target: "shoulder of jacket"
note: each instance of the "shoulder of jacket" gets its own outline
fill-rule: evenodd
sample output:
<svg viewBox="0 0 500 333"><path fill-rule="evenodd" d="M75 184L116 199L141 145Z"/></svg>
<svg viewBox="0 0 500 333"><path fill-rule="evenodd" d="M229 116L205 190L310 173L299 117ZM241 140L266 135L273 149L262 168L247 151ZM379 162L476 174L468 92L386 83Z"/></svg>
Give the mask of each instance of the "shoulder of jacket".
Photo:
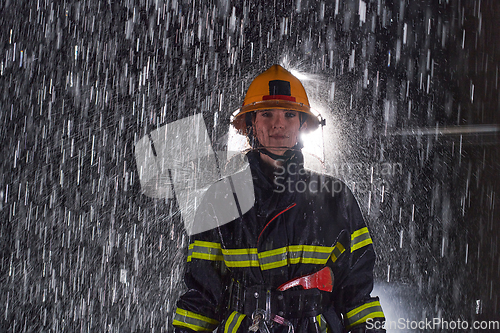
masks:
<svg viewBox="0 0 500 333"><path fill-rule="evenodd" d="M350 193L351 191L347 185L344 181L332 175L326 173L322 173L309 169L304 168L304 173L309 180L320 180L324 182L328 182L336 184L337 188L342 188L342 190Z"/></svg>
<svg viewBox="0 0 500 333"><path fill-rule="evenodd" d="M200 204L194 209L196 210L191 231L194 234L217 228L235 220L247 212L254 206L255 198L253 187L254 186L252 177L249 167L232 175L223 177L210 186L203 195Z"/></svg>

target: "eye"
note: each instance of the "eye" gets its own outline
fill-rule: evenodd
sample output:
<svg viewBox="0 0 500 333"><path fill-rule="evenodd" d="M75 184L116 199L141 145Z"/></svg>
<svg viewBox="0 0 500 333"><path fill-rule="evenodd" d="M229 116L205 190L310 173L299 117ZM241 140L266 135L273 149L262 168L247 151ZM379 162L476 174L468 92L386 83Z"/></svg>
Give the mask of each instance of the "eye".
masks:
<svg viewBox="0 0 500 333"><path fill-rule="evenodd" d="M267 117L265 118L270 117L272 116L272 113L268 111L264 111L260 113L262 117Z"/></svg>
<svg viewBox="0 0 500 333"><path fill-rule="evenodd" d="M294 112L289 111L291 112L286 112L285 116L288 118L292 118L297 116L297 114L298 113Z"/></svg>

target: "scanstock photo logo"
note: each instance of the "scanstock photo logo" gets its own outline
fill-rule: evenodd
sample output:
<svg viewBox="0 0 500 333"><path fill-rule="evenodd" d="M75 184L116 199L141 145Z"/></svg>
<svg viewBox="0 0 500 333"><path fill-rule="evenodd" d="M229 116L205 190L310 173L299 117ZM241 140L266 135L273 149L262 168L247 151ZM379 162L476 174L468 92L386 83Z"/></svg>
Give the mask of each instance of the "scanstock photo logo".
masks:
<svg viewBox="0 0 500 333"><path fill-rule="evenodd" d="M329 193L333 195L344 191L346 184L341 179L349 179L355 177L366 180L357 183L355 188L350 189L357 192L367 192L378 186L379 182L384 180L403 175L403 167L401 163L393 163L385 162L376 164L360 163L345 163L334 165L326 172L335 176L333 177L311 173L311 177L303 177L309 173L301 164L288 163L284 166L278 166L274 173L274 178L275 192L281 193L286 192L295 192L302 193L306 192L313 193Z"/></svg>
<svg viewBox="0 0 500 333"><path fill-rule="evenodd" d="M416 330L420 331L425 330L441 330L446 332L451 331L458 331L481 330L496 331L500 331L500 321L475 321L471 322L459 319L455 320L446 320L442 318L428 318L419 321L400 318L396 321L376 321L370 318L366 322L366 328L371 330L372 329L400 330L405 331Z"/></svg>

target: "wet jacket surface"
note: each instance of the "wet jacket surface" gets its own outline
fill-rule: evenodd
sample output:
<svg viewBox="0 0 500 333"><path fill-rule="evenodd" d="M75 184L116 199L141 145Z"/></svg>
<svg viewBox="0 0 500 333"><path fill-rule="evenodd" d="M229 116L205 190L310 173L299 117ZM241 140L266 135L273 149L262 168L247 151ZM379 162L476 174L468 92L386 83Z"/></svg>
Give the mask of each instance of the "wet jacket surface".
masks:
<svg viewBox="0 0 500 333"><path fill-rule="evenodd" d="M370 296L373 285L373 270L375 254L369 233L356 200L344 183L332 177L319 174L303 169L303 155L298 151L278 173L274 180L270 180L263 172L259 153L250 151L247 155L252 174L255 194L255 205L239 218L217 228L192 236L189 244L185 282L188 290L178 301L173 323L176 332L211 331L217 328L222 332L248 332L248 327L252 322L248 307L249 293L255 294L255 290L274 290L282 284L295 278L316 272L328 265L332 270L334 277L334 287L332 292L313 290L304 291L320 302L315 311L302 315L309 317L314 316L323 332L328 325L330 331L365 331L366 324L375 318L382 321L384 316L378 299ZM296 333L307 329L303 321L311 321L289 308L294 306L304 308L304 304L286 304L280 314L294 324ZM288 331L287 326L275 324L271 332ZM196 219L215 218L204 214ZM284 291L285 296L301 290ZM281 305L273 305L273 310L279 311Z"/></svg>

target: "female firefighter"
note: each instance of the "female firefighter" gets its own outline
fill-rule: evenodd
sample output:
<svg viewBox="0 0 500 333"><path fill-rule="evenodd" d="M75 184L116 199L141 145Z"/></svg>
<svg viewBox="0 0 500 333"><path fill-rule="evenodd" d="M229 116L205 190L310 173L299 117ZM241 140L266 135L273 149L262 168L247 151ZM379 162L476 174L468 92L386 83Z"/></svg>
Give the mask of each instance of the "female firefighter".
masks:
<svg viewBox="0 0 500 333"><path fill-rule="evenodd" d="M253 148L247 154L256 199L252 208L235 220L211 230L192 236L189 246L185 279L188 290L178 301L173 323L176 332L208 331L229 332L376 332L385 319L378 298L371 296L375 255L371 239L356 200L348 188L337 179L304 169L299 134L305 131L317 129L321 122L311 111L306 93L300 81L279 65L274 65L254 79L247 91L243 105L233 117L232 124L239 132L247 135ZM197 215L197 219L209 218Z"/></svg>

